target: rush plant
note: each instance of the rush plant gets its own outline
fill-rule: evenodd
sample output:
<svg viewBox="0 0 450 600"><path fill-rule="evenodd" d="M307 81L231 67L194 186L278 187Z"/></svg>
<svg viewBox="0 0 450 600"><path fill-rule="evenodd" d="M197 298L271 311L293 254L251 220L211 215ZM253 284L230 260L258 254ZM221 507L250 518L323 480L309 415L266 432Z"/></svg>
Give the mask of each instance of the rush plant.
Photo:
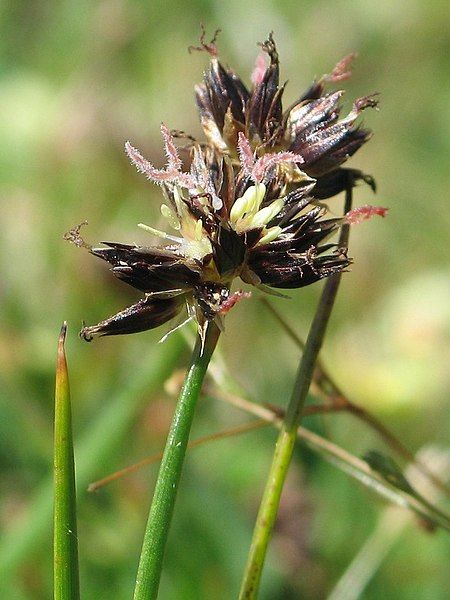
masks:
<svg viewBox="0 0 450 600"><path fill-rule="evenodd" d="M94 325L84 326L79 335L87 342L99 337L141 332L172 323L166 335L194 321L196 340L167 439L147 521L134 593L135 600L157 598L164 554L195 408L228 313L240 300L250 298L251 291L282 296L288 291L326 279L304 348L291 397L283 414L273 419L280 431L257 519L239 598L257 598L265 556L277 514L279 502L305 410L305 400L316 370L318 358L341 279L352 262L348 250L349 227L375 215L385 216L386 208L371 206L352 207L353 189L360 181L375 190L373 177L343 164L371 138L371 131L361 125L360 113L378 105L374 94L355 99L348 114L342 117L341 98L344 91L327 89L349 78L353 54L342 59L330 73L316 80L286 110L282 104L286 86L280 83L279 57L272 33L262 46L248 87L233 69L220 62L215 39L194 48L210 54L210 65L195 92L205 139L198 141L188 136L182 158L175 134L163 123L161 131L167 162L163 168L158 168L128 141L124 146L131 163L152 183L160 187L162 195L161 213L168 227L161 230L142 223L140 226L160 242L144 246L113 241L93 246L81 237L81 224L68 232L65 238L111 265L113 275L144 294L136 303ZM322 202L344 192L345 206L340 216ZM421 506L428 518L448 527L448 519L430 506ZM347 455L340 455L340 462L358 470ZM401 491L420 504L411 487ZM340 453L327 446L326 456Z"/></svg>

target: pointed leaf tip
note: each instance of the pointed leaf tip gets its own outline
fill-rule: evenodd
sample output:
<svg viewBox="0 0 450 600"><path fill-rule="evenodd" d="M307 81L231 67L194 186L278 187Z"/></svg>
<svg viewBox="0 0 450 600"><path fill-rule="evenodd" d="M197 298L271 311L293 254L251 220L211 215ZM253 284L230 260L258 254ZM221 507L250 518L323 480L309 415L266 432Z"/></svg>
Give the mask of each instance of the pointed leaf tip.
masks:
<svg viewBox="0 0 450 600"><path fill-rule="evenodd" d="M60 333L58 338L57 351L57 360L56 383L57 387L60 386L64 386L68 385L67 379L68 381L67 366L65 352L65 343L67 331L67 323L68 322L64 321L61 327Z"/></svg>
<svg viewBox="0 0 450 600"><path fill-rule="evenodd" d="M58 345L64 345L66 337L67 329L67 321L64 321L62 324L58 341Z"/></svg>
<svg viewBox="0 0 450 600"><path fill-rule="evenodd" d="M67 322L63 321L58 340L55 391L54 443L54 600L79 600L79 581L77 535L75 471L71 418L71 410L68 372L64 346L67 332Z"/></svg>

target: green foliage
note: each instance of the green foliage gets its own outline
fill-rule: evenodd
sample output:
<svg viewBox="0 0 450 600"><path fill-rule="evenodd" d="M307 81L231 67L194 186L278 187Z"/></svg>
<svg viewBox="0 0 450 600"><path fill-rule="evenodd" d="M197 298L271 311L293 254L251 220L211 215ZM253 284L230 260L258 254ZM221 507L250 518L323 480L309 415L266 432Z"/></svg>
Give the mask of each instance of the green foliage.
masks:
<svg viewBox="0 0 450 600"><path fill-rule="evenodd" d="M58 343L55 398L54 462L54 600L79 600L78 538L77 533L75 469L74 460L70 395L69 380L64 345L67 326L64 322L62 327Z"/></svg>

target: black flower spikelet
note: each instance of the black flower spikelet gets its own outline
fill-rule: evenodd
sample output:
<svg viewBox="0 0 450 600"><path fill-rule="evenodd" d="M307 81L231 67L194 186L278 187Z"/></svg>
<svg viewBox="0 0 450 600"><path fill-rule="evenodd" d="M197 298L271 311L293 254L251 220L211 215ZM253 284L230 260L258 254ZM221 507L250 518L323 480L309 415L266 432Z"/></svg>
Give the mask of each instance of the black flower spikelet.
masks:
<svg viewBox="0 0 450 600"><path fill-rule="evenodd" d="M282 99L286 84L280 85L279 59L272 33L267 40L260 45L262 49L251 77L252 87L248 89L236 72L219 61L215 40L196 49L203 49L211 55L211 64L204 76L204 83L195 86L196 100L200 111L201 121L208 143L219 152L228 154L232 159L237 159L239 136L242 132L258 154L283 150L299 153L303 157L302 171L317 181L314 194L319 199L331 197L345 189L350 181L363 180L375 189L374 179L355 169L345 169L340 166L361 147L371 136L371 131L362 127L356 121L363 110L377 105L376 93L356 99L349 114L340 120L340 101L344 91L325 92L326 85L336 83L349 78L351 74L350 67L355 54L349 55L340 61L331 72L315 81L287 110L283 110ZM291 182L298 182L298 171L291 168ZM265 56L269 56L269 63L267 67Z"/></svg>
<svg viewBox="0 0 450 600"><path fill-rule="evenodd" d="M305 163L303 157L294 151L267 152L258 158L244 132L237 132L238 169L229 156L217 153L213 148L193 145L189 170L184 170L171 133L163 124L161 128L168 165L163 169L157 169L127 141L126 151L132 162L151 181L161 186L165 200L160 211L174 231L172 235L141 224L150 233L165 240L165 246L142 246L105 242L103 247L89 247L79 236L79 227L66 234L66 238L78 245L87 247L92 254L110 263L114 275L146 294L138 303L95 325L82 328L81 335L87 342L96 336L124 334L152 329L172 319L186 307L188 320L195 319L202 340L211 321L222 327L222 318L238 300L250 294L240 291L231 293L232 281L237 278L262 290L297 288L308 285L345 269L350 262L345 249L336 248L335 244L322 244L345 220L340 218L325 218L327 208L316 203L311 195L315 183L303 174L303 184L288 192L289 168Z"/></svg>

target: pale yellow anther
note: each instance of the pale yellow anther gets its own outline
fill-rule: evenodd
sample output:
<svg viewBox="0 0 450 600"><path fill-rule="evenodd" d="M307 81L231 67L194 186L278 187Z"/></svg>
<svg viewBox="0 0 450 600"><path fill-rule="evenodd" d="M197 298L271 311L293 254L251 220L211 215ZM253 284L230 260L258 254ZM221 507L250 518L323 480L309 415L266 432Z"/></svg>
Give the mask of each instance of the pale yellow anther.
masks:
<svg viewBox="0 0 450 600"><path fill-rule="evenodd" d="M279 236L282 231L282 228L278 226L273 226L275 227L272 227L267 230L265 235L257 242L256 246L260 246L261 245L266 244L274 240Z"/></svg>
<svg viewBox="0 0 450 600"><path fill-rule="evenodd" d="M195 226L194 236L195 240L199 241L202 240L203 234L203 225L201 219L198 219Z"/></svg>
<svg viewBox="0 0 450 600"><path fill-rule="evenodd" d="M245 215L248 214L255 214L258 210L264 198L266 191L266 187L262 182L253 186L249 187L244 193L242 197L238 198L235 202L230 212L230 222L235 223Z"/></svg>
<svg viewBox="0 0 450 600"><path fill-rule="evenodd" d="M173 198L180 218L181 220L187 211L187 209L181 195L180 188L176 185L173 190Z"/></svg>
<svg viewBox="0 0 450 600"><path fill-rule="evenodd" d="M264 199L266 192L266 188L265 184L261 183L259 183L255 185L256 191L254 199L254 204L251 209L251 213L252 212L256 213L259 209Z"/></svg>
<svg viewBox="0 0 450 600"><path fill-rule="evenodd" d="M284 205L284 198L279 198L271 203L270 205L260 210L252 217L251 222L251 227L262 227L269 223L282 209Z"/></svg>
<svg viewBox="0 0 450 600"><path fill-rule="evenodd" d="M180 231L182 237L175 236L141 223L138 226L151 234L176 243L177 247L176 251L188 259L192 259L198 261L202 261L204 257L212 253L211 241L206 234L203 228L203 223L201 219L196 219L190 211L183 198L181 189L177 186L173 188L173 199L176 208L176 212L171 206L164 204L161 205L161 214L168 219L171 226Z"/></svg>
<svg viewBox="0 0 450 600"><path fill-rule="evenodd" d="M180 230L181 226L179 220L177 216L171 208L165 204L161 204L161 214L168 220L171 227L177 230Z"/></svg>

